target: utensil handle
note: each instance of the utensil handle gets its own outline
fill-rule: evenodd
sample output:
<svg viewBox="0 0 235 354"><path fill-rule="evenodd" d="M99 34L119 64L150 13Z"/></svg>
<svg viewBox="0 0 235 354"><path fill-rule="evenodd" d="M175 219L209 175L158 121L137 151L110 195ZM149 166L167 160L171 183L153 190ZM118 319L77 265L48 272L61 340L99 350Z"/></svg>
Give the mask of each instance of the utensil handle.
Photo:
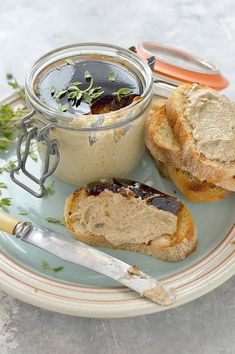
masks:
<svg viewBox="0 0 235 354"><path fill-rule="evenodd" d="M0 230L1 230L8 233L13 234L13 232L17 224L20 223L20 220L18 220L10 215L4 212L0 211Z"/></svg>

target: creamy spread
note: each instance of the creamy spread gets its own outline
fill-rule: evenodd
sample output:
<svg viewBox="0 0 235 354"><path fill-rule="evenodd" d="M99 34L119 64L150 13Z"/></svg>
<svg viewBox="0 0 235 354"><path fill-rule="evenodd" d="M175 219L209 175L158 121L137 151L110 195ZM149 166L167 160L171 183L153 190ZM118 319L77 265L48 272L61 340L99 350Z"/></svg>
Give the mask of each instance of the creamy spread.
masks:
<svg viewBox="0 0 235 354"><path fill-rule="evenodd" d="M81 197L79 203L79 208L70 216L78 222L80 230L88 231L97 236L104 236L106 240L115 245L119 245L127 243L138 244L147 243L156 239L164 235L171 235L175 233L177 228L177 216L170 212L159 209L151 205L147 205L145 200L138 198L129 198L106 189L100 193L98 197L92 195Z"/></svg>
<svg viewBox="0 0 235 354"><path fill-rule="evenodd" d="M137 265L136 265L129 267L127 270L128 273L132 275L139 275L137 276L141 275L141 273Z"/></svg>
<svg viewBox="0 0 235 354"><path fill-rule="evenodd" d="M54 174L60 179L73 184L85 184L98 179L116 176L125 176L136 166L142 157L145 148L144 141L144 132L148 111L147 107L138 109L130 108L129 114L136 114L140 113L140 116L133 121L116 128L98 131L96 127L101 126L105 126L117 123L118 120L126 118L120 110L109 115L103 122L98 120L102 116L85 116L75 117L69 126L72 128L95 127L91 131L79 131L66 129L56 128L50 131L50 139L55 139L59 142L60 156L60 162ZM40 143L39 148L40 157L44 160L44 156L45 146Z"/></svg>
<svg viewBox="0 0 235 354"><path fill-rule="evenodd" d="M185 110L185 116L191 127L193 137L195 141L195 149L204 155L209 159L227 163L235 160L235 104L230 101L226 96L221 95L215 91L207 88L201 89L199 85L194 84L191 89L185 92L185 96L187 101L187 107Z"/></svg>
<svg viewBox="0 0 235 354"><path fill-rule="evenodd" d="M145 290L142 295L143 296L149 299L154 302L158 303L165 306L173 304L175 301L175 295L167 288L161 284L160 283L158 284L152 288Z"/></svg>

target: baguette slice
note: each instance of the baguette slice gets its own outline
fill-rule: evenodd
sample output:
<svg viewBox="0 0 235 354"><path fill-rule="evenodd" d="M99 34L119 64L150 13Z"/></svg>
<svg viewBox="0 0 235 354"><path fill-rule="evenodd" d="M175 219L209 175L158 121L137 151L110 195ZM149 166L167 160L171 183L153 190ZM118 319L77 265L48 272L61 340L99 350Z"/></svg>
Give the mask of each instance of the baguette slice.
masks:
<svg viewBox="0 0 235 354"><path fill-rule="evenodd" d="M168 120L176 135L182 150L182 158L185 166L192 174L202 180L207 180L214 183L231 178L235 176L235 161L227 162L220 162L219 159L210 159L200 152L198 143L194 138L192 132L192 127L185 116L187 108L189 107L188 94L194 90L199 90L203 93L209 90L209 97L204 99L208 103L214 104L217 97L219 107L222 111L222 103L219 101L220 97L224 99L227 106L230 105L231 113L231 119L235 120L234 109L234 105L229 99L219 95L217 92L205 86L201 86L197 84L184 84L175 89L171 94L166 103L166 111ZM198 106L198 110L202 109ZM219 108L215 108L215 114L217 109ZM212 122L216 125L216 121ZM220 119L223 119L222 114Z"/></svg>
<svg viewBox="0 0 235 354"><path fill-rule="evenodd" d="M72 234L74 238L91 245L139 252L151 255L159 259L167 261L178 261L183 259L195 249L197 242L196 226L190 212L183 203L173 197L158 191L152 188L133 181L118 179L114 179L108 182L99 181L74 191L71 196L67 199L65 207L65 221L68 229ZM130 202L137 199L143 201L143 213L145 208L156 208L156 206L152 206L147 205L148 198L155 196L159 200L162 198L169 201L168 207L173 205L177 225L176 233L170 234L164 234L146 242L144 241L146 236L143 231L143 241L133 242L125 242L118 244L109 241L111 230L108 235L102 232L89 231L89 223L96 218L97 210L95 206L99 202L99 212L104 209L103 217L95 225L104 225L113 230L112 232L119 232L120 227L124 226L115 213L113 198L118 193L121 197L123 213L128 216L132 209L130 209ZM133 213L129 220L129 227L128 229L130 236L139 231L135 222ZM91 203L91 207L88 212L84 210L84 203ZM97 191L101 194L90 195L91 188ZM105 197L106 203L102 200L102 192L106 191ZM167 212L158 207L164 213L171 214L171 212ZM160 220L156 219L156 221L160 227ZM111 205L113 206L107 209L107 205ZM83 224L86 219L87 225ZM109 200L109 204L107 204L107 197ZM116 185L120 186L117 189ZM177 204L176 210L174 208Z"/></svg>
<svg viewBox="0 0 235 354"><path fill-rule="evenodd" d="M206 192L205 190L206 184L205 180L199 181L199 179L193 176L189 165L188 169L184 164L181 148L179 143L168 121L165 108L164 105L161 109L156 111L152 110L150 111L146 130L146 145L152 155L156 161L160 161L167 165L166 167L170 166L173 168L180 169L182 176L182 171L186 171L185 178L191 176L188 182L188 184L197 182L199 186L201 182L202 190L200 186L197 189L205 192L205 201L207 201L208 192L214 194L214 200L221 199L222 195L226 196L228 192L224 189L231 191L235 191L235 177L213 183L208 181L208 187ZM187 196L183 191L185 188L175 183L184 195ZM216 190L213 185L220 186L222 190ZM203 201L203 196L199 196L199 200ZM196 202L196 198L188 198ZM218 199L217 196L217 191L218 193ZM212 186L212 189L209 187Z"/></svg>
<svg viewBox="0 0 235 354"><path fill-rule="evenodd" d="M210 202L219 200L224 198L229 195L229 191L225 189L219 187L205 181L200 181L189 173L180 169L178 169L170 165L165 165L159 161L158 166L160 172L163 177L168 178L172 181L185 197L194 202Z"/></svg>
<svg viewBox="0 0 235 354"><path fill-rule="evenodd" d="M182 155L181 148L169 123L166 114L166 107L164 106L157 111L151 110L149 114L146 129L145 141L147 147L151 153L155 160L159 160L167 164L173 164L177 168L183 168L184 165Z"/></svg>
<svg viewBox="0 0 235 354"><path fill-rule="evenodd" d="M151 109L155 111L159 110L161 107L165 105L167 98L166 98L159 96L154 95L152 100Z"/></svg>

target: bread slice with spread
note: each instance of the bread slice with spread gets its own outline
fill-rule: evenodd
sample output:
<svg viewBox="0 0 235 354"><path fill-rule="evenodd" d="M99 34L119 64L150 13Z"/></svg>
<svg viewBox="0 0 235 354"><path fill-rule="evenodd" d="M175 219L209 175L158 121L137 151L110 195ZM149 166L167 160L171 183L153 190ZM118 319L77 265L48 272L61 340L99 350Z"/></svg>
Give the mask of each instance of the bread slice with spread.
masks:
<svg viewBox="0 0 235 354"><path fill-rule="evenodd" d="M158 167L161 175L173 181L173 182L185 197L192 201L197 202L211 202L223 199L229 194L228 190L219 187L206 181L200 181L195 177L188 172L174 167L171 165L166 165L161 162L158 162Z"/></svg>
<svg viewBox="0 0 235 354"><path fill-rule="evenodd" d="M166 112L168 120L179 142L182 152L182 158L185 165L189 169L192 174L201 180L205 180L215 182L228 179L235 176L235 104L228 99L227 97L208 87L197 84L186 84L180 86L173 91L166 103Z"/></svg>
<svg viewBox="0 0 235 354"><path fill-rule="evenodd" d="M65 221L68 229L72 234L74 238L91 245L139 252L151 255L159 259L169 261L178 261L183 259L196 248L197 240L196 227L191 213L183 203L174 197L159 191L153 188L135 181L120 179L113 179L108 181L101 181L95 182L77 190L67 199L65 207Z"/></svg>
<svg viewBox="0 0 235 354"><path fill-rule="evenodd" d="M185 166L180 145L173 130L170 125L166 114L165 105L159 110L150 112L146 130L146 145L156 162L160 161L165 164L165 170L168 169L167 175L187 198L193 201L205 201L205 202L218 200L223 198L228 195L229 191L235 191L235 178L231 178L213 183L210 181L200 180L190 172L190 166ZM162 169L162 163L161 165L161 171Z"/></svg>

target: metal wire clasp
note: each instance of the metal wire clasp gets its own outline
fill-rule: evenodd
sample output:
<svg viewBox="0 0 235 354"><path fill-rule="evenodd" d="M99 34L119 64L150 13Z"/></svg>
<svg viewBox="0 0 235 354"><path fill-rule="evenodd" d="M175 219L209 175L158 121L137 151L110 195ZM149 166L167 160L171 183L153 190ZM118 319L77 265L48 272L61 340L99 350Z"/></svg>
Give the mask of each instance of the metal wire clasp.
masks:
<svg viewBox="0 0 235 354"><path fill-rule="evenodd" d="M40 198L44 195L45 191L44 183L47 178L55 172L60 160L59 145L56 139L49 140L48 131L56 126L52 122L39 128L36 126L32 126L32 121L31 119L35 113L34 109L26 116L22 119L21 123L22 133L19 137L16 150L17 158L17 166L11 170L10 175L11 179L18 185L30 193L34 196ZM42 173L39 179L27 170L26 165L27 159L29 155L30 144L33 138L38 142L42 142L45 146L45 154ZM39 191L35 191L26 184L16 178L16 174L20 171L35 183L39 185ZM51 156L55 156L54 160L50 165L50 160Z"/></svg>

